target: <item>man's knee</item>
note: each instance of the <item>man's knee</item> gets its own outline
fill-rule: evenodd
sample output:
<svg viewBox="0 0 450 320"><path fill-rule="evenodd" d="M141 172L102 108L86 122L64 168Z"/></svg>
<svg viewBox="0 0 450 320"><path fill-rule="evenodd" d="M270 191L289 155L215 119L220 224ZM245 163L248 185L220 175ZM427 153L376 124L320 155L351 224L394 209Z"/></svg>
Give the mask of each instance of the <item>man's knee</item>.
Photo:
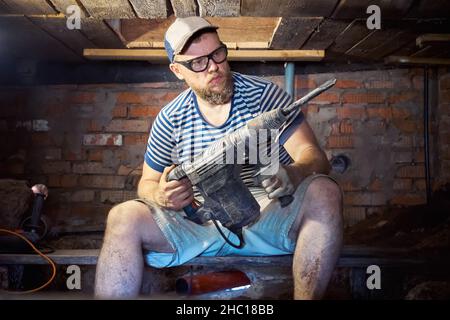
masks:
<svg viewBox="0 0 450 320"><path fill-rule="evenodd" d="M308 187L307 192L312 199L316 202L326 202L331 204L335 204L341 206L342 198L342 193L340 188L336 182L331 179L327 177L318 177L313 179Z"/></svg>
<svg viewBox="0 0 450 320"><path fill-rule="evenodd" d="M129 229L133 230L134 229L145 224L151 223L153 219L151 219L150 214L150 208L143 204L136 201L126 201L115 206L109 211L107 219L107 230L121 231L125 231Z"/></svg>

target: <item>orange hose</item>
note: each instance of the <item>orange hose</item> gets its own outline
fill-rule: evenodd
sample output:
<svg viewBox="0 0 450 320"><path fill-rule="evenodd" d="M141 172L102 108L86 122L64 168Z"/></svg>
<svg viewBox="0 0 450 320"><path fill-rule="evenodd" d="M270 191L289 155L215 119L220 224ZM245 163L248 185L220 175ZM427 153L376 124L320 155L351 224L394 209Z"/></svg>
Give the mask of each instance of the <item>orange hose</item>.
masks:
<svg viewBox="0 0 450 320"><path fill-rule="evenodd" d="M0 229L0 232L11 234L20 238L26 242L35 252L49 262L49 263L52 267L52 274L49 280L44 284L37 288L29 290L23 291L7 291L8 293L19 294L23 294L36 292L48 286L54 279L56 275L56 266L54 262L47 256L34 246L34 244L22 235L16 232L4 229Z"/></svg>

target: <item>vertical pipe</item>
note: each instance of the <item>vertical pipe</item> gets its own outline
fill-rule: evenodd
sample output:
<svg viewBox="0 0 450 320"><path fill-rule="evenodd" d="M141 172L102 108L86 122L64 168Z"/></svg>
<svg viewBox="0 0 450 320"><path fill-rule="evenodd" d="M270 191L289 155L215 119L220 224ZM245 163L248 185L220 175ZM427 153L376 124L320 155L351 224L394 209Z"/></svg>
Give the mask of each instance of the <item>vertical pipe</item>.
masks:
<svg viewBox="0 0 450 320"><path fill-rule="evenodd" d="M295 99L294 87L295 69L295 63L293 62L286 62L284 66L285 68L285 82L284 84L286 92L294 99Z"/></svg>
<svg viewBox="0 0 450 320"><path fill-rule="evenodd" d="M431 198L431 193L430 170L429 147L429 71L427 65L424 69L424 108L423 112L424 112L423 118L424 124L424 136L425 170L426 186L427 200L427 205Z"/></svg>

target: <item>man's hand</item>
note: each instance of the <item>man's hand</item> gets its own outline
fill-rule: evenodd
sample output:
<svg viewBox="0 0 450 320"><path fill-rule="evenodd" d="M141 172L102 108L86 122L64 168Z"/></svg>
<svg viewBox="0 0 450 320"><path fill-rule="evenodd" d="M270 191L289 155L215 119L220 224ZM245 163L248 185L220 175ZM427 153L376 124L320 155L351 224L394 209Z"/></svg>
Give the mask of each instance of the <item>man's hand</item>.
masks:
<svg viewBox="0 0 450 320"><path fill-rule="evenodd" d="M194 199L194 194L193 190L192 185L188 179L184 178L178 181L173 181L167 182L167 176L170 171L176 166L174 165L165 168L161 177L159 184L158 189L155 195L155 199L158 205L165 208L177 211L192 203Z"/></svg>
<svg viewBox="0 0 450 320"><path fill-rule="evenodd" d="M285 168L280 164L278 172L274 175L270 177L263 177L262 180L261 185L265 190L268 194L268 198L271 199L279 198L279 197L287 195L292 195L294 191L294 187L291 181Z"/></svg>

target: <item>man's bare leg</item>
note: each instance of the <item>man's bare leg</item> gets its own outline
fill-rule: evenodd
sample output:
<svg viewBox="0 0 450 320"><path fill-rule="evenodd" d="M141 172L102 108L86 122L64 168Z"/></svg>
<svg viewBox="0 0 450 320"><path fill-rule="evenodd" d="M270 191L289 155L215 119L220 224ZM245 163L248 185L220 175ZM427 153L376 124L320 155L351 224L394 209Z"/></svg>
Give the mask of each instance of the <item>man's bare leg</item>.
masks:
<svg viewBox="0 0 450 320"><path fill-rule="evenodd" d="M323 177L318 177L312 181L308 188L297 220L294 224L291 232L298 235L293 264L294 288L294 299L321 299L325 293L327 286L340 254L342 246L343 238L342 197L339 187L330 179Z"/></svg>
<svg viewBox="0 0 450 320"><path fill-rule="evenodd" d="M140 291L144 266L143 252L143 248L161 252L173 252L172 248L153 219L150 209L145 205L136 201L129 201L118 205L111 209L108 216L106 229L103 244L97 264L95 284L95 296L98 298L132 298L138 296Z"/></svg>

